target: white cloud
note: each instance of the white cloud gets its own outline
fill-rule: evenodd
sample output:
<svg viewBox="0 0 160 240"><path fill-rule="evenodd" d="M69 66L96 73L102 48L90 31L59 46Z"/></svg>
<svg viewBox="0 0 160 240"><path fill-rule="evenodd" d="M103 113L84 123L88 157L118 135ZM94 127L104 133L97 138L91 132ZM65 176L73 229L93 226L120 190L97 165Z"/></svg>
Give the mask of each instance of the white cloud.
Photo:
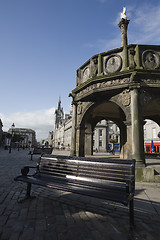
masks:
<svg viewBox="0 0 160 240"><path fill-rule="evenodd" d="M116 37L111 40L99 40L97 44L99 49L101 52L108 51L115 48L121 47L121 38L120 33L118 36L114 36Z"/></svg>
<svg viewBox="0 0 160 240"><path fill-rule="evenodd" d="M154 44L158 44L159 46L160 38L160 30L159 26L160 18L160 4L156 6L152 4L148 4L142 5L137 7L136 4L132 4L134 5L127 6L127 18L131 20L130 21L128 28L128 44L147 44L151 45ZM100 50L98 51L107 51L116 48L121 47L121 41L120 28L118 33L118 24L120 20L120 12L118 12L113 23L113 27L114 37L109 39L99 39L95 42L93 44L93 42L85 46L92 48L96 48Z"/></svg>
<svg viewBox="0 0 160 240"><path fill-rule="evenodd" d="M37 140L40 140L48 137L48 133L53 130L54 116L55 108L51 108L49 109L38 110L34 112L18 112L12 113L9 115L5 115L2 113L0 113L0 118L2 119L3 127L3 131L8 131L8 130L14 122L16 128L29 128L36 131L36 134Z"/></svg>
<svg viewBox="0 0 160 240"><path fill-rule="evenodd" d="M129 43L148 44L159 44L160 40L160 30L159 26L160 18L160 5L156 6L151 4L145 4L138 8L135 8L135 7L130 10L130 18L131 20L129 29L128 33L130 41Z"/></svg>

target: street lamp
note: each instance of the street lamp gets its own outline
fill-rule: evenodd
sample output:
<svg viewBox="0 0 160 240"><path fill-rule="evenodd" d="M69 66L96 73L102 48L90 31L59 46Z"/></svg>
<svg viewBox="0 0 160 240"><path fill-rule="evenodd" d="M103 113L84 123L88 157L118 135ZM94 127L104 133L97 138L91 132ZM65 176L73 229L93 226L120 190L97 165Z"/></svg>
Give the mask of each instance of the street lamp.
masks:
<svg viewBox="0 0 160 240"><path fill-rule="evenodd" d="M11 137L10 142L9 153L11 153L11 149L12 141L14 134L13 129L15 128L15 124L13 123L11 127Z"/></svg>

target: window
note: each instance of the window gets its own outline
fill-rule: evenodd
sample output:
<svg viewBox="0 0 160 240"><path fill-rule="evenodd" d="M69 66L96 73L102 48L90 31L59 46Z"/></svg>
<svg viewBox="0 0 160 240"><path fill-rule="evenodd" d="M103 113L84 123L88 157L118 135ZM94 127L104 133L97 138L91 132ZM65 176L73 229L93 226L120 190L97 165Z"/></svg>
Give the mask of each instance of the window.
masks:
<svg viewBox="0 0 160 240"><path fill-rule="evenodd" d="M146 129L144 129L144 138L146 138Z"/></svg>
<svg viewBox="0 0 160 240"><path fill-rule="evenodd" d="M99 136L102 136L102 129L100 129L99 132Z"/></svg>
<svg viewBox="0 0 160 240"><path fill-rule="evenodd" d="M102 140L99 140L99 147L102 147Z"/></svg>
<svg viewBox="0 0 160 240"><path fill-rule="evenodd" d="M152 139L157 138L156 129L157 128L152 128L152 136L154 138Z"/></svg>

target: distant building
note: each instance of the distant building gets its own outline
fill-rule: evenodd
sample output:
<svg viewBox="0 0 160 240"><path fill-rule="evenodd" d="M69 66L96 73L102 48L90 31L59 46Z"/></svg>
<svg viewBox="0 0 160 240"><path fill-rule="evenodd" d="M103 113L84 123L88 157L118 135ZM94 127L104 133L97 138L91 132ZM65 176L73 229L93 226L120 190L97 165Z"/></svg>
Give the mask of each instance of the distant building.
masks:
<svg viewBox="0 0 160 240"><path fill-rule="evenodd" d="M47 138L48 143L48 147L52 147L53 141L53 131L50 131L48 135L48 140Z"/></svg>
<svg viewBox="0 0 160 240"><path fill-rule="evenodd" d="M53 141L53 147L55 148L62 149L64 148L69 150L70 149L71 141L72 122L72 112L69 113L71 114L64 114L63 109L61 106L61 101L59 98L58 107L55 111L54 116L55 121L54 124Z"/></svg>
<svg viewBox="0 0 160 240"><path fill-rule="evenodd" d="M35 131L31 129L23 128L17 128L13 127L9 129L8 132L9 133L13 136L16 135L18 135L22 137L22 139L20 145L23 147L28 147L32 146L33 147L37 146L36 135Z"/></svg>
<svg viewBox="0 0 160 240"><path fill-rule="evenodd" d="M145 151L147 152L151 152L151 141L153 141L155 149L154 151L156 152L160 152L160 137L159 139L158 134L160 131L160 126L158 124L151 120L146 120L146 122L144 126L144 137Z"/></svg>
<svg viewBox="0 0 160 240"><path fill-rule="evenodd" d="M55 119L53 135L53 147L58 149L62 149L64 148L69 150L71 145L71 141L72 121L72 111L71 109L70 114L64 114L63 109L61 106L61 101L59 98L58 107L55 111L54 118ZM111 121L103 120L98 123L97 124L94 130L93 137L93 151L104 152L109 151L114 143L119 143L120 141L120 131L116 124L115 124Z"/></svg>
<svg viewBox="0 0 160 240"><path fill-rule="evenodd" d="M120 130L117 125L112 122L113 121L107 120L103 120L99 122L98 122L94 130L93 139L93 151L103 152L110 151L113 146L114 143L120 143Z"/></svg>

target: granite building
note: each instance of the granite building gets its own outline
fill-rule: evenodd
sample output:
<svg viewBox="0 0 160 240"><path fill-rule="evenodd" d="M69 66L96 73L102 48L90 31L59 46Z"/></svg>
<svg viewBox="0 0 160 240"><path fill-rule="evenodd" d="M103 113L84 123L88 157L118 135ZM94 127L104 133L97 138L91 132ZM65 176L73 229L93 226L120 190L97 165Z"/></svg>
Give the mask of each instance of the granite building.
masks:
<svg viewBox="0 0 160 240"><path fill-rule="evenodd" d="M17 135L21 136L23 140L21 142L21 146L26 147L32 147L30 146L34 147L37 146L36 135L35 131L31 129L23 128L18 128L12 127L8 130L8 134L9 132L12 136Z"/></svg>

